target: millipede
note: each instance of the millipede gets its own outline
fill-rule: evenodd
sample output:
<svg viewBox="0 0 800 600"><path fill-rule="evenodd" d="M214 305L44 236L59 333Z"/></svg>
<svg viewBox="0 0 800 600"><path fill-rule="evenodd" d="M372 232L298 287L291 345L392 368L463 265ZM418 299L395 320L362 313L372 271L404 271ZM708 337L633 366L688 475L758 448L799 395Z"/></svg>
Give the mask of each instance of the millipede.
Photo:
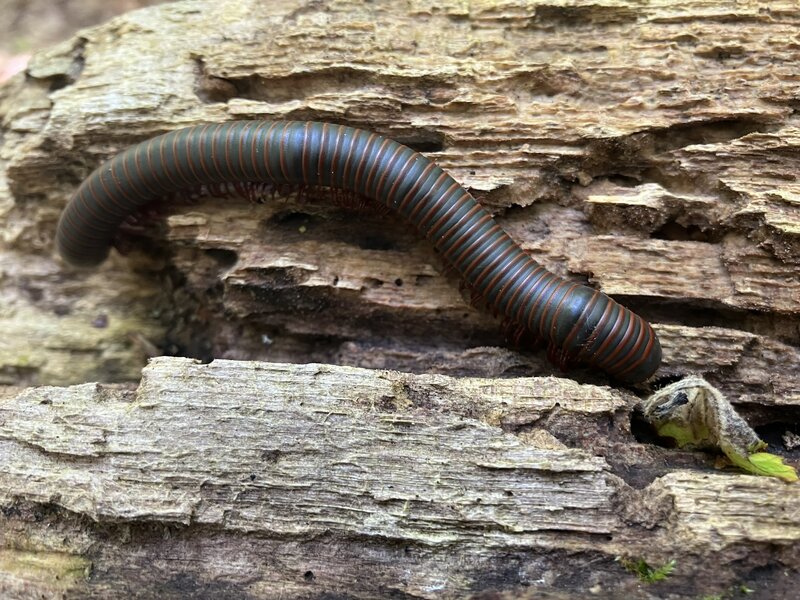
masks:
<svg viewBox="0 0 800 600"><path fill-rule="evenodd" d="M599 369L623 383L639 383L653 376L661 361L661 346L650 324L600 291L555 275L533 260L456 180L428 158L402 144L369 131L323 122L267 121L238 121L192 126L154 137L131 147L103 163L79 187L60 216L55 241L63 260L77 266L94 266L106 259L121 223L153 201L190 189L247 183L328 188L348 192L373 200L405 220L433 244L447 265L459 274L467 288L494 312L547 346L550 359L563 368L582 363Z"/></svg>

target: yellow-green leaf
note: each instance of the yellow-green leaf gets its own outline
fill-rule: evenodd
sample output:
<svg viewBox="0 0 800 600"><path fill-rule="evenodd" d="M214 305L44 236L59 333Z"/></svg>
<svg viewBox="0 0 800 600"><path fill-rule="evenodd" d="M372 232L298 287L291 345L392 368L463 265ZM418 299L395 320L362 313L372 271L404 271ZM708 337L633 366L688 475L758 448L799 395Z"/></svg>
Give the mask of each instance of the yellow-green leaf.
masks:
<svg viewBox="0 0 800 600"><path fill-rule="evenodd" d="M782 457L768 453L759 452L750 455L748 458L749 463L754 466L754 472L764 475L776 477L788 482L798 482L798 476L796 470L791 466L784 463Z"/></svg>

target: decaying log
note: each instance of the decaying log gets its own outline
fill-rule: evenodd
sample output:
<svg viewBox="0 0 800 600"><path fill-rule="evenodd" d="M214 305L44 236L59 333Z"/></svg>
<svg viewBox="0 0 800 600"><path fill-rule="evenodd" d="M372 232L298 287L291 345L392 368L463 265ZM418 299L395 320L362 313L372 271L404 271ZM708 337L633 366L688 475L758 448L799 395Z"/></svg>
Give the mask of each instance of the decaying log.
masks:
<svg viewBox="0 0 800 600"><path fill-rule="evenodd" d="M800 533L797 493L781 483L742 475L682 470L671 472L637 489L623 479L633 460L653 458L652 451L634 441L619 419L636 400L630 393L556 378L482 379L407 374L315 364L302 365L225 361L204 365L188 359L164 358L151 361L137 390L118 385L85 384L68 388L36 387L5 398L0 407L1 502L8 508L4 520L6 591L20 593L33 579L60 576L69 594L82 597L119 584L120 577L147 596L210 587L253 596L351 594L360 597L393 594L417 597L453 596L484 587L540 586L546 590L594 588L599 593L636 593L637 579L621 576L617 556L647 557L654 562L677 559L676 591L696 593L706 587L691 580L741 556L744 547L759 548L760 560L795 560ZM626 445L626 466L616 475L601 454L618 452L611 444ZM593 453L563 444L547 430L589 438ZM54 554L32 563L29 554L45 547ZM371 580L352 586L369 571Z"/></svg>
<svg viewBox="0 0 800 600"><path fill-rule="evenodd" d="M663 448L636 418L637 391L618 389L596 372L556 373L540 353L511 349L494 319L469 306L431 248L389 217L351 212L323 197L284 198L254 206L241 199L204 199L150 222L127 256L114 256L96 271L72 271L54 257L52 242L57 214L85 175L114 152L150 136L198 122L251 118L325 120L377 130L430 155L475 194L530 253L557 272L598 286L652 321L666 356L652 387L693 372L714 383L789 462L800 455L788 442L800 419L800 125L797 114L800 9L795 2L577 2L518 0L457 2L188 0L126 14L34 56L27 71L0 88L0 406L0 596L116 597L135 588L143 596L373 596L450 597L483 592L648 597L734 594L745 584L756 598L785 598L800 581L800 495L798 487L715 468L713 456ZM643 560L656 567L675 558L675 571L664 581L646 586L624 568Z"/></svg>

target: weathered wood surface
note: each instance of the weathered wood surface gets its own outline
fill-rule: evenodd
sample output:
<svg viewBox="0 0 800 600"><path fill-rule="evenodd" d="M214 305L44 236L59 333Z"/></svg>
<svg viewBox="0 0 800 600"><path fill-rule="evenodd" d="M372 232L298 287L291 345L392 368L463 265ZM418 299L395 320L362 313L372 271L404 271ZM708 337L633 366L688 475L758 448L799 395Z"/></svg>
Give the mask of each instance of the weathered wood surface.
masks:
<svg viewBox="0 0 800 600"><path fill-rule="evenodd" d="M86 384L69 388L36 387L0 400L0 503L6 507L1 562L8 577L0 588L11 595L58 576L70 596L100 595L124 581L145 596L215 590L255 597L345 595L355 596L452 597L473 590L533 585L552 590L595 588L598 593L648 597L614 559L620 555L679 562L672 590L695 593L710 588L693 579L757 546L765 559L795 561L800 532L798 488L743 475L677 470L638 488L624 480L633 462L652 460L655 451L635 442L619 422L636 398L626 392L554 378L481 379L405 374L316 364L298 365L227 361L202 365L188 359L162 358L150 363L137 390L117 385ZM569 429L570 420L579 422L584 439L568 447L552 436ZM626 464L616 475L608 462L623 444ZM723 585L742 574L729 566L713 583ZM46 548L50 552L33 564L29 554Z"/></svg>
<svg viewBox="0 0 800 600"><path fill-rule="evenodd" d="M662 339L666 359L657 381L697 372L722 389L781 452L780 437L800 421L800 130L797 116L800 8L793 2L696 2L376 1L282 2L197 0L130 13L34 56L27 72L0 88L0 383L1 500L0 567L9 594L108 595L141 583L144 595L157 593L306 595L395 593L431 597L487 590L575 591L685 597L745 582L766 598L798 585L798 493L780 483L714 471L711 458L637 442L628 430L635 396L603 387L601 376L579 370L566 379L495 379L554 373L541 354L508 350L494 320L469 307L428 246L387 217L349 214L321 199L249 205L244 201L211 199L177 209L136 244L139 251L86 273L68 270L53 256L52 239L58 213L81 179L103 159L135 141L184 125L238 118L325 119L380 131L430 154L491 207L511 234L554 271L590 281L650 318ZM165 353L214 358L333 364L455 376L450 380L323 367L156 361L134 393L146 357ZM618 554L658 561L678 558L676 575L660 588L641 587L612 560ZM21 387L96 382L104 386L26 391ZM339 437L288 437L304 424ZM270 455L270 437L291 443L292 456ZM487 468L477 457L509 465L507 470ZM326 373L322 383L308 383L315 369ZM498 479L514 496L497 496Z"/></svg>

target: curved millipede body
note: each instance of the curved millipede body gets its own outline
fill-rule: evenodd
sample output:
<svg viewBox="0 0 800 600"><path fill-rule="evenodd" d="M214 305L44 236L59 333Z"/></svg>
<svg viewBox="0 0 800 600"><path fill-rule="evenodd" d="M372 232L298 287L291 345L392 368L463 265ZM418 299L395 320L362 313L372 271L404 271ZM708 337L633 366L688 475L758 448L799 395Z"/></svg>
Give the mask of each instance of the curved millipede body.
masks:
<svg viewBox="0 0 800 600"><path fill-rule="evenodd" d="M95 265L105 260L118 228L128 216L157 199L187 188L236 182L266 182L276 186L295 185L341 189L378 201L410 223L437 248L446 262L459 272L467 286L507 320L548 344L551 353L561 364L585 363L601 369L623 382L640 382L651 376L659 366L662 349L649 323L597 290L560 278L536 263L451 176L424 156L399 143L367 131L327 123L307 122L244 121L189 127L147 140L108 160L83 182L61 216L57 232L57 247L66 261L78 265Z"/></svg>

